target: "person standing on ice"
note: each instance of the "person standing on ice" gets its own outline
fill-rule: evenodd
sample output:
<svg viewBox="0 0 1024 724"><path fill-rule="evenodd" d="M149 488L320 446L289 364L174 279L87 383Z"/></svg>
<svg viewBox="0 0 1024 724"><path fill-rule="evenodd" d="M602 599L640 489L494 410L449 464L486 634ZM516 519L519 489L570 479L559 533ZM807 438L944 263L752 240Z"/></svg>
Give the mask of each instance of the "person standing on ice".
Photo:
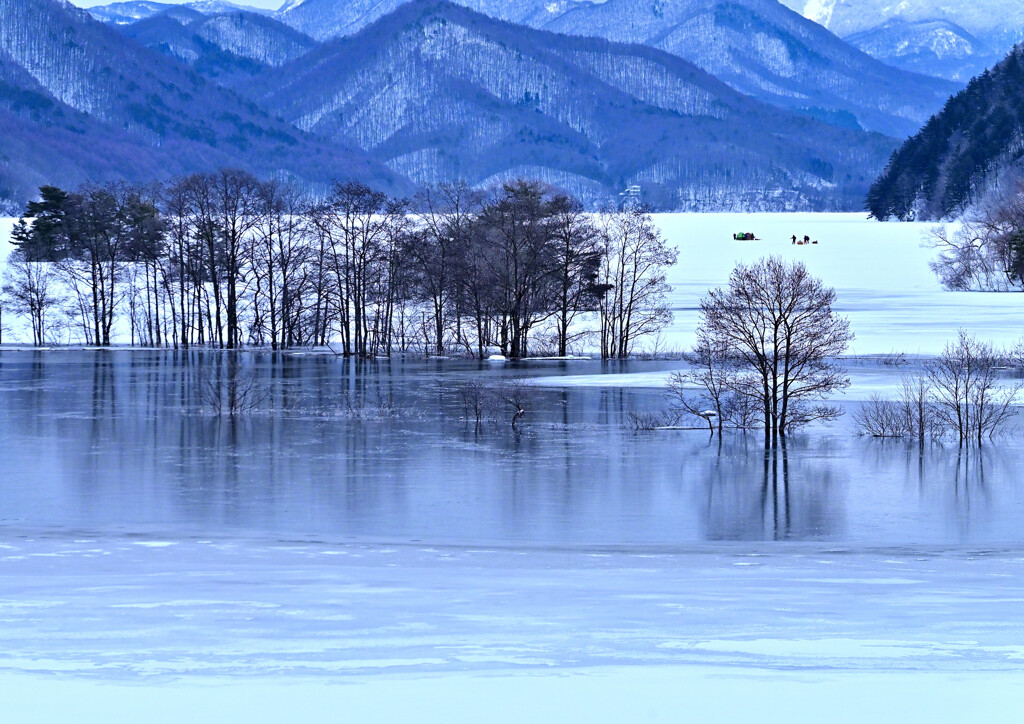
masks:
<svg viewBox="0 0 1024 724"><path fill-rule="evenodd" d="M792 241L791 243L795 245L797 240L796 234L792 236Z"/></svg>

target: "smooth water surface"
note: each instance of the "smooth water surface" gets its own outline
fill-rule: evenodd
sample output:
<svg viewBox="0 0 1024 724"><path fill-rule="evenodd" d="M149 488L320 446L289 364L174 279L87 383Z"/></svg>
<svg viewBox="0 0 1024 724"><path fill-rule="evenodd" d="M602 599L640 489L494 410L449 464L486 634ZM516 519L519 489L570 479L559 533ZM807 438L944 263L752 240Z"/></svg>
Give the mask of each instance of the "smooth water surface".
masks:
<svg viewBox="0 0 1024 724"><path fill-rule="evenodd" d="M329 355L242 354L238 358L270 392L260 411L234 418L216 418L201 392L226 358L216 352L128 351L0 351L0 435L5 459L0 474L0 526L9 532L78 530L152 534L270 536L322 539L573 546L682 546L709 541L816 540L861 545L1024 543L1024 483L1018 470L1024 446L1012 437L978 451L858 439L848 421L792 436L785 450L766 455L758 435L709 439L705 431L633 432L623 424L627 410L664 404L658 390L578 386L561 389L539 388L520 432L506 418L478 426L466 421L458 383L471 379L660 371L678 366L677 362L535 362L520 366L450 360L346 361ZM855 379L898 378L900 372L879 366Z"/></svg>

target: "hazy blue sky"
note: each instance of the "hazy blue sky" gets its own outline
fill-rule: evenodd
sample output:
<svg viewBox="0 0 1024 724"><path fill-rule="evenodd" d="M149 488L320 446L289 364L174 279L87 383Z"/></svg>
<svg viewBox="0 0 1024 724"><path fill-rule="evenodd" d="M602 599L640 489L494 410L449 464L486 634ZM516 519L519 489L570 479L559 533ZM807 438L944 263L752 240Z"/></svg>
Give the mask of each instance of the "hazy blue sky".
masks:
<svg viewBox="0 0 1024 724"><path fill-rule="evenodd" d="M239 5L244 5L256 7L276 9L284 4L284 0L245 0L243 1L229 0ZM114 0L70 0L71 3L80 7L88 7L111 4ZM183 4L192 0L154 0L159 2Z"/></svg>

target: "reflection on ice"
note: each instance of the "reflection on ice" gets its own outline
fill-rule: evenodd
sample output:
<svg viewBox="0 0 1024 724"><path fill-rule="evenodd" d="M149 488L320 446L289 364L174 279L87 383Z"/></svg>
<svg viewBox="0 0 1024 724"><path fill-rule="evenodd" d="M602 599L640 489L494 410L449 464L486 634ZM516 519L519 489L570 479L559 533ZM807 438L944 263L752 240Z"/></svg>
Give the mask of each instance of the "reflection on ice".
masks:
<svg viewBox="0 0 1024 724"><path fill-rule="evenodd" d="M709 540L774 541L829 541L870 545L1024 541L1022 491L1015 470L1022 442L1011 438L977 451L860 439L844 424L791 437L785 449L765 452L758 436L728 435L721 441L700 432L633 433L622 425L627 410L664 404L658 390L605 387L537 388L538 401L518 433L505 424L469 424L453 386L470 376L580 374L601 371L660 373L673 363L565 362L500 366L454 361L353 362L326 356L244 355L270 388L264 412L232 418L210 415L197 392L198 383L225 358L212 353L102 351L10 352L0 352L0 432L6 452L5 474L0 480L3 526L215 534L228 531L350 539L422 540L439 542L633 546L674 546ZM900 370L866 369L854 372L880 385Z"/></svg>

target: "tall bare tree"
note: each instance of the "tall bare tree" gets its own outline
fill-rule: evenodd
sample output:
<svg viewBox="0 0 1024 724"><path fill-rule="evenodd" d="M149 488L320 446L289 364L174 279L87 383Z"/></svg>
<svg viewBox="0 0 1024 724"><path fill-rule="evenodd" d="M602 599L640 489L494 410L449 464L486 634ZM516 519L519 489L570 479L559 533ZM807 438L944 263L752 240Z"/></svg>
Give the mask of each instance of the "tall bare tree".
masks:
<svg viewBox="0 0 1024 724"><path fill-rule="evenodd" d="M552 277L554 286L555 316L558 356L567 356L570 341L585 333L572 334L572 325L580 312L597 310L604 288L599 286L598 278L603 257L599 232L579 201L565 195L560 195L553 199L550 206L553 255Z"/></svg>
<svg viewBox="0 0 1024 724"><path fill-rule="evenodd" d="M31 262L26 259L24 251L17 249L9 256L3 277L2 288L3 296L8 308L14 313L28 317L31 325L34 346L46 344L49 316L63 301L59 283L51 263L45 262Z"/></svg>
<svg viewBox="0 0 1024 724"><path fill-rule="evenodd" d="M605 358L628 358L639 338L656 333L671 323L672 313L666 301L670 288L666 281L666 269L677 262L678 251L667 246L647 211L637 208L606 214L602 234L602 262L595 289L599 298L601 355Z"/></svg>
<svg viewBox="0 0 1024 724"><path fill-rule="evenodd" d="M481 208L482 194L463 181L424 187L412 202L422 211L419 216L421 233L409 238L410 242L403 254L415 269L420 299L430 304L433 319L434 351L438 354L445 352L445 333L450 312L458 322L459 314L457 307L459 285L457 277L460 255L470 247L468 238L471 225Z"/></svg>
<svg viewBox="0 0 1024 724"><path fill-rule="evenodd" d="M697 333L701 343L726 352L740 361L742 369L735 389L757 400L762 411L766 446L784 437L790 429L815 420L831 420L841 413L837 407L822 402L823 398L849 385L849 378L835 360L847 349L853 337L847 320L832 310L836 292L808 273L803 263L787 263L778 257L770 257L749 265L740 264L731 272L728 287L711 290L701 302L701 323Z"/></svg>

